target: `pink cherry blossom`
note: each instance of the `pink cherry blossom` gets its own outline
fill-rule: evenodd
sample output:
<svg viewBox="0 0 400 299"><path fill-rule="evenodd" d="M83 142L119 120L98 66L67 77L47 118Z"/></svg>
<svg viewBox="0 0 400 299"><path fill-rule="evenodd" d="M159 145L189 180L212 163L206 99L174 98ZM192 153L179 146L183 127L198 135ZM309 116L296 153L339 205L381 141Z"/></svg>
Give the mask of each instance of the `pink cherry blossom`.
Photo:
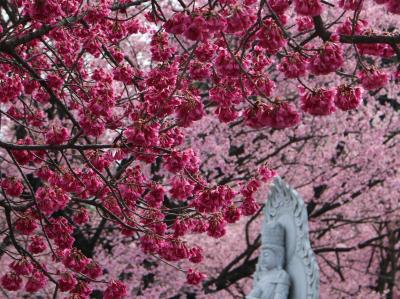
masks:
<svg viewBox="0 0 400 299"><path fill-rule="evenodd" d="M255 128L270 127L278 129L286 128L297 125L300 121L300 117L298 112L294 108L291 104L285 102L281 103L279 102L273 105L262 104L258 104L254 107L250 108L246 110L244 115L248 126Z"/></svg>
<svg viewBox="0 0 400 299"><path fill-rule="evenodd" d="M203 273L196 271L192 269L189 269L187 273L187 282L190 284L194 284L194 285L199 283L203 280L205 279L205 275Z"/></svg>
<svg viewBox="0 0 400 299"><path fill-rule="evenodd" d="M1 277L1 284L4 289L11 291L16 291L20 289L21 287L22 282L22 278L15 273L14 272L10 272L8 273L7 273Z"/></svg>
<svg viewBox="0 0 400 299"><path fill-rule="evenodd" d="M225 235L226 231L225 224L226 226L226 223L224 219L219 215L218 214L214 216L212 216L209 220L208 224L207 233L208 235L214 238L220 238Z"/></svg>
<svg viewBox="0 0 400 299"><path fill-rule="evenodd" d="M83 271L84 274L93 279L95 279L102 275L103 271L99 264L98 265L95 261L91 260L86 266L84 270Z"/></svg>
<svg viewBox="0 0 400 299"><path fill-rule="evenodd" d="M367 69L363 70L358 73L358 77L362 86L367 90L373 90L384 87L388 82L388 78L387 74L379 70L377 70L373 68L369 69Z"/></svg>
<svg viewBox="0 0 400 299"><path fill-rule="evenodd" d="M191 95L178 107L177 112L177 118L179 119L181 127L186 127L190 126L193 122L201 119L204 115L204 107L202 103L198 98Z"/></svg>
<svg viewBox="0 0 400 299"><path fill-rule="evenodd" d="M313 74L318 75L323 75L328 74L335 71L342 66L344 62L343 55L343 51L340 45L332 42L327 42L319 51L319 53L313 56L310 60L308 65L309 69Z"/></svg>
<svg viewBox="0 0 400 299"><path fill-rule="evenodd" d="M259 166L258 173L260 174L261 178L262 181L267 182L271 180L274 177L278 174L275 171L270 169L266 166L261 166L260 168Z"/></svg>
<svg viewBox="0 0 400 299"><path fill-rule="evenodd" d="M46 133L46 142L50 144L61 144L65 142L69 139L69 133L67 129L62 127L54 127Z"/></svg>
<svg viewBox="0 0 400 299"><path fill-rule="evenodd" d="M174 232L174 236L177 237L185 235L188 231L190 227L189 223L187 221L183 220L182 221L178 219L177 219L174 224L173 226Z"/></svg>
<svg viewBox="0 0 400 299"><path fill-rule="evenodd" d="M170 155L165 161L166 169L174 174L183 170L188 170L189 172L196 173L198 170L199 164L199 160L196 153L191 149L183 152L175 152Z"/></svg>
<svg viewBox="0 0 400 299"><path fill-rule="evenodd" d="M41 187L36 191L36 198L38 205L42 212L48 215L52 214L52 213L65 208L68 203L70 199L68 195L62 190L58 188L53 189Z"/></svg>
<svg viewBox="0 0 400 299"><path fill-rule="evenodd" d="M398 1L394 0L389 0L387 4L388 11L394 14L400 14L400 3Z"/></svg>
<svg viewBox="0 0 400 299"><path fill-rule="evenodd" d="M344 111L355 109L359 106L362 100L362 89L359 87L353 88L349 86L343 85L337 87L336 95L335 100L335 106Z"/></svg>
<svg viewBox="0 0 400 299"><path fill-rule="evenodd" d="M183 13L176 13L168 21L164 23L164 27L166 31L166 32L176 34L182 34L185 30L189 22L189 18Z"/></svg>
<svg viewBox="0 0 400 299"><path fill-rule="evenodd" d="M257 37L259 41L260 46L264 48L268 54L276 54L280 49L286 45L286 40L281 29L275 21L271 19L266 19L263 24L262 29L258 32Z"/></svg>
<svg viewBox="0 0 400 299"><path fill-rule="evenodd" d="M48 281L48 279L41 271L37 270L32 273L33 274L29 278L25 286L25 290L30 293L34 293L45 287Z"/></svg>
<svg viewBox="0 0 400 299"><path fill-rule="evenodd" d="M85 267L89 264L90 260L86 257L79 251L75 249L69 250L71 249L65 249L61 252L62 256L63 264L68 268L73 270L77 272L82 272Z"/></svg>
<svg viewBox="0 0 400 299"><path fill-rule="evenodd" d="M82 208L74 215L73 219L74 223L78 224L80 225L88 222L89 220L89 214L86 209Z"/></svg>
<svg viewBox="0 0 400 299"><path fill-rule="evenodd" d="M300 17L296 18L296 22L298 31L301 32L311 30L314 28L314 25L311 18L307 16L303 17Z"/></svg>
<svg viewBox="0 0 400 299"><path fill-rule="evenodd" d="M23 185L20 181L15 178L6 178L1 180L0 185L8 196L17 197L21 195L23 191Z"/></svg>
<svg viewBox="0 0 400 299"><path fill-rule="evenodd" d="M278 66L278 69L288 78L295 78L304 76L306 74L306 70L307 60L298 53L292 53L283 58Z"/></svg>
<svg viewBox="0 0 400 299"><path fill-rule="evenodd" d="M63 292L69 291L74 288L77 283L77 281L75 277L71 273L67 272L60 274L60 278L58 282L60 291Z"/></svg>
<svg viewBox="0 0 400 299"><path fill-rule="evenodd" d="M15 271L18 275L28 275L32 272L33 268L33 266L26 258L22 258L22 259L14 261L9 265L11 269Z"/></svg>
<svg viewBox="0 0 400 299"><path fill-rule="evenodd" d="M286 0L268 0L269 4L274 11L279 14L281 14L285 12L289 7L290 3L290 1Z"/></svg>
<svg viewBox="0 0 400 299"><path fill-rule="evenodd" d="M29 212L27 212L23 214L15 221L15 227L18 232L24 235L29 235L33 233L36 229L38 226L37 222L34 216Z"/></svg>
<svg viewBox="0 0 400 299"><path fill-rule="evenodd" d="M340 0L339 2L339 6L344 9L347 10L360 10L363 8L363 4L364 0Z"/></svg>
<svg viewBox="0 0 400 299"><path fill-rule="evenodd" d="M229 223L234 223L238 221L240 219L241 213L240 209L238 209L235 205L231 205L225 210L224 215L224 219Z"/></svg>
<svg viewBox="0 0 400 299"><path fill-rule="evenodd" d="M110 283L104 293L104 299L120 299L124 298L127 294L126 286L120 281L117 281L115 280L111 282Z"/></svg>
<svg viewBox="0 0 400 299"><path fill-rule="evenodd" d="M193 263L199 263L203 260L202 249L199 247L194 247L189 250L189 256L190 254L189 260Z"/></svg>
<svg viewBox="0 0 400 299"><path fill-rule="evenodd" d="M260 205L251 197L246 197L241 207L242 214L246 216L250 216L255 214L260 208Z"/></svg>
<svg viewBox="0 0 400 299"><path fill-rule="evenodd" d="M36 254L43 252L47 247L45 243L44 239L38 236L32 236L30 240L30 243L28 248L31 253Z"/></svg>
<svg viewBox="0 0 400 299"><path fill-rule="evenodd" d="M323 116L328 115L336 111L334 103L335 90L318 89L314 91L303 91L301 97L301 108L303 111L315 116Z"/></svg>
<svg viewBox="0 0 400 299"><path fill-rule="evenodd" d="M298 14L308 16L317 16L321 14L322 12L322 8L321 4L319 0L296 0L294 1L295 5L295 10Z"/></svg>

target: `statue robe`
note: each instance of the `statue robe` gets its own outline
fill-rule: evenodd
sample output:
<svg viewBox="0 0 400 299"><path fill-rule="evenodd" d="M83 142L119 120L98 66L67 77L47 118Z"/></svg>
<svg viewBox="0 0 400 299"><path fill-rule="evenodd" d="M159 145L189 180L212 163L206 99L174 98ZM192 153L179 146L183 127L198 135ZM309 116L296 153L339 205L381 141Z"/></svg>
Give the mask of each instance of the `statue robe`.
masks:
<svg viewBox="0 0 400 299"><path fill-rule="evenodd" d="M281 269L275 269L270 271L266 271L261 277L252 291L247 297L247 299L286 299L288 298L290 283L289 275L285 271Z"/></svg>

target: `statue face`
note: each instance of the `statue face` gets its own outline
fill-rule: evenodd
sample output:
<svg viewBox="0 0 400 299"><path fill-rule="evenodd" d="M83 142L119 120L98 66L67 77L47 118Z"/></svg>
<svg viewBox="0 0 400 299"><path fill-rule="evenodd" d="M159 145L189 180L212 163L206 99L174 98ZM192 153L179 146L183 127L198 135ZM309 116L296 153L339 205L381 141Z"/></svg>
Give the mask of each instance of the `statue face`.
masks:
<svg viewBox="0 0 400 299"><path fill-rule="evenodd" d="M269 270L276 268L278 265L278 258L275 254L273 250L269 249L263 249L262 254L262 265L264 269Z"/></svg>

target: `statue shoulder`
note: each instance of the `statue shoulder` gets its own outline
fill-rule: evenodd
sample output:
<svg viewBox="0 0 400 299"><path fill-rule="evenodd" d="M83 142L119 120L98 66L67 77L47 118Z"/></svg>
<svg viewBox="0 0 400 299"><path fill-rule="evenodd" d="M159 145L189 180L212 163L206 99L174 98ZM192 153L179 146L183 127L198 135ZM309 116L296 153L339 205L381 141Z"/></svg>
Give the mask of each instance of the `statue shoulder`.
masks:
<svg viewBox="0 0 400 299"><path fill-rule="evenodd" d="M288 273L284 270L283 269L279 269L277 275L277 279L279 283L281 283L285 284L290 285L290 277Z"/></svg>

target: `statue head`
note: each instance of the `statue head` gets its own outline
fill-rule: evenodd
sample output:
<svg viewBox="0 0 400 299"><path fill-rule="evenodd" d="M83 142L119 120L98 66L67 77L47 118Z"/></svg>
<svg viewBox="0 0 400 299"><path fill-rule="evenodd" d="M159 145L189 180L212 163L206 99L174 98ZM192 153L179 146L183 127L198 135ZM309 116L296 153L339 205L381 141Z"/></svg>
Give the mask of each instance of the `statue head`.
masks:
<svg viewBox="0 0 400 299"><path fill-rule="evenodd" d="M262 235L261 256L261 267L268 271L275 268L281 268L284 266L285 244L285 233L284 228L281 224L277 223L265 223L263 229Z"/></svg>

